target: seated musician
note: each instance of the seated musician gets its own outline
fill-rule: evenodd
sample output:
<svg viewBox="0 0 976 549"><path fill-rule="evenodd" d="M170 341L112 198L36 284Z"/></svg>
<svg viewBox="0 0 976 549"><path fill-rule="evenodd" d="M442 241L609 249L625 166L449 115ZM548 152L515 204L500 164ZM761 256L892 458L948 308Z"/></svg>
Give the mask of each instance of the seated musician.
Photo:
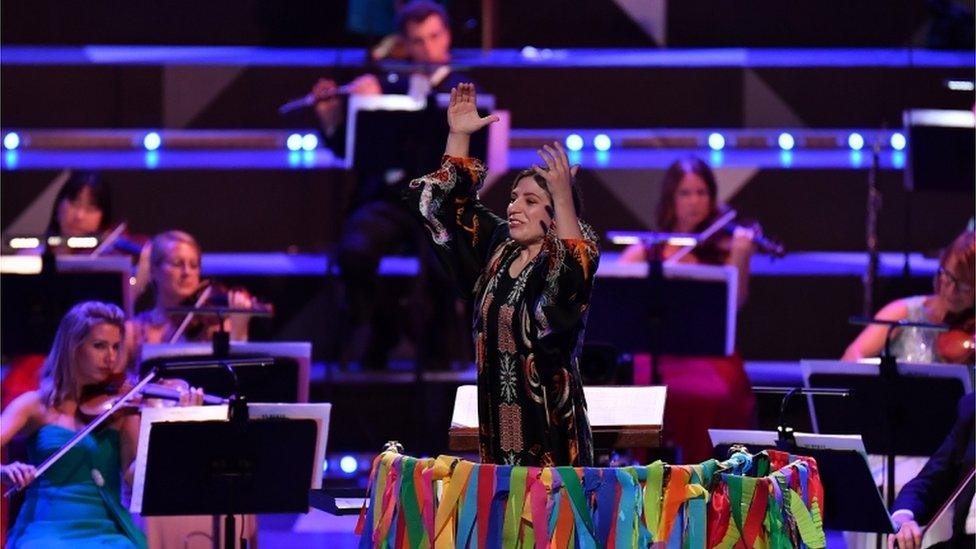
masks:
<svg viewBox="0 0 976 549"><path fill-rule="evenodd" d="M194 237L183 231L172 230L156 235L151 242L150 267L150 289L153 307L138 314L127 323L127 346L132 354L129 359L130 363L137 358L142 344L188 341L209 341L218 327L211 317L200 316L184 324L185 315L167 313L167 308L210 305L217 292L206 282L201 280L201 248ZM224 322L224 329L229 332L232 341L247 341L249 316L231 315ZM219 304L233 308L250 309L254 302L248 292L241 290L229 290Z"/></svg>
<svg viewBox="0 0 976 549"><path fill-rule="evenodd" d="M83 302L73 307L62 319L44 366L41 389L24 393L9 404L0 418L0 445L5 446L17 435L27 436L28 463L14 462L0 466L4 488L15 485L26 490L26 498L7 540L7 547L146 547L146 539L121 503L122 482L132 482L139 427L139 415L119 412L68 452L39 478L35 480L37 466L61 447L94 416L85 406L105 392L96 390L123 373L119 359L124 333L124 314L117 306L99 302ZM193 388L181 397L181 404L201 404L202 392Z"/></svg>
<svg viewBox="0 0 976 549"><path fill-rule="evenodd" d="M171 343L191 341L210 341L218 326L215 317L199 315L184 324L187 315L167 313L168 308L186 306L226 306L237 309L251 309L255 304L249 292L242 290L225 290L201 279L201 247L193 236L183 231L171 230L156 235L151 241L150 276L151 308L140 313L126 323L126 346L129 351L127 362L132 366L139 362L143 343ZM185 547L215 539L211 517L198 516L145 517L145 530L151 547ZM231 315L224 322L223 329L229 332L232 341L247 341L249 316ZM244 515L236 527L252 546L257 543L257 523L255 515Z"/></svg>
<svg viewBox="0 0 976 549"><path fill-rule="evenodd" d="M397 12L396 19L400 55L406 61L416 65L413 74L401 75L393 72L381 79L376 74L366 73L356 78L348 86L350 94L363 96L384 94L408 94L422 97L430 92L449 93L451 88L470 79L464 75L453 71L450 66L452 37L447 12L442 5L430 0L414 0L403 5ZM345 156L346 112L344 103L337 94L338 87L334 80L322 78L312 87L311 94L316 100L314 108L327 147L340 157Z"/></svg>
<svg viewBox="0 0 976 549"><path fill-rule="evenodd" d="M57 194L46 231L45 236L66 239L71 237L100 236L111 228L111 195L110 188L97 173L91 172L73 171ZM68 249L58 247L56 252L69 251Z"/></svg>
<svg viewBox="0 0 976 549"><path fill-rule="evenodd" d="M713 172L705 162L693 155L674 161L665 172L656 214L656 223L659 231L671 233L701 233L722 214L717 197L717 183ZM721 230L707 241L700 243L689 253L680 258L680 263L735 266L738 272L737 304L740 308L747 301L750 270L750 259L756 248L752 239L761 231L757 224L750 227L736 226L731 234ZM642 244L633 244L626 249L620 260L626 262L642 262L647 260L647 251ZM661 260L666 260L682 248L665 243L660 250Z"/></svg>
<svg viewBox="0 0 976 549"><path fill-rule="evenodd" d="M923 546L920 525L931 521L939 507L944 504L973 468L976 461L976 442L974 444L976 403L973 392L960 399L956 422L941 446L929 460L919 474L905 485L894 502L892 519L897 529L896 535L889 536L888 547L892 549L896 546L902 549L916 549ZM948 541L932 547L971 548L976 546L976 512L974 508L974 493L971 480L968 486L950 506L953 511L951 537Z"/></svg>
<svg viewBox="0 0 976 549"><path fill-rule="evenodd" d="M942 337L935 331L912 327L896 328L892 334L891 351L900 360L923 363L944 362L973 364L973 337L974 305L976 301L974 286L976 275L976 232L968 230L957 236L941 254L938 271L933 281L933 294L899 299L887 304L876 314L876 318L886 320L905 320L947 324L964 336L955 340L950 337ZM843 356L843 360L855 361L863 358L881 355L884 346L887 326L873 325L865 328L848 347Z"/></svg>
<svg viewBox="0 0 976 549"><path fill-rule="evenodd" d="M682 462L692 463L711 458L711 446L707 430L711 428L749 428L754 421L754 400L741 357L736 354L730 357L658 357L657 372L660 380L668 389L664 425L665 442L680 448ZM661 232L700 233L721 215L717 197L717 186L714 174L706 163L695 157L686 157L673 162L665 173L657 209L657 226ZM737 227L731 235L721 231L679 259L683 263L736 266L738 273L737 299L740 308L748 296L749 262L756 248L752 240L759 228ZM647 261L648 250L639 244L626 248L620 260L626 262ZM639 354L635 359L635 371L649 370L649 356ZM664 261L681 248L665 244L659 251ZM635 376L635 382L644 383L649 381Z"/></svg>

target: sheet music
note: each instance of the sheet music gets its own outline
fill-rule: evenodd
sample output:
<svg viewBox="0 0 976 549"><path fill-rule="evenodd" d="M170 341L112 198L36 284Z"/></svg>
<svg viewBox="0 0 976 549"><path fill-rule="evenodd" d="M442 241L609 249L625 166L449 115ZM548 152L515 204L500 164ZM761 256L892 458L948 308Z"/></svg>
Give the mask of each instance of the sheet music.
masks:
<svg viewBox="0 0 976 549"><path fill-rule="evenodd" d="M829 435L799 432L795 432L794 436L799 450L804 448L813 449L851 450L858 452L866 457L866 452L861 435ZM728 444L739 444L768 447L775 446L779 434L774 431L763 431L720 429L709 429L709 435L713 446Z"/></svg>
<svg viewBox="0 0 976 549"><path fill-rule="evenodd" d="M659 427L663 425L664 404L666 399L666 386L646 386L642 387L624 386L594 386L583 388L591 427L637 426L648 426ZM452 427L467 428L477 428L479 424L477 408L478 404L477 385L464 385L458 387L452 419Z"/></svg>
<svg viewBox="0 0 976 549"><path fill-rule="evenodd" d="M131 512L141 513L144 490L149 441L153 425L157 423L192 421L226 421L228 416L228 405L212 405L206 406L143 408L142 413L130 507ZM312 474L312 489L320 489L322 484L324 455L326 450L331 407L329 403L255 403L247 405L250 419L311 419L316 421L318 433Z"/></svg>

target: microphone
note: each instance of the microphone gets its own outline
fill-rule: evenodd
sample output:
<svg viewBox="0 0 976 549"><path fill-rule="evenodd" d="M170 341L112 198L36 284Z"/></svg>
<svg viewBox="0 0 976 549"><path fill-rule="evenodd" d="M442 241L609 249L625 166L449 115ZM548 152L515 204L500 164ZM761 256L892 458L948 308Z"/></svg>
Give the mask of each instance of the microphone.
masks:
<svg viewBox="0 0 976 549"><path fill-rule="evenodd" d="M299 109L311 107L318 101L341 95L347 95L351 93L351 86L347 84L336 88L333 90L322 95L317 95L313 93L289 101L278 108L279 115L284 115Z"/></svg>

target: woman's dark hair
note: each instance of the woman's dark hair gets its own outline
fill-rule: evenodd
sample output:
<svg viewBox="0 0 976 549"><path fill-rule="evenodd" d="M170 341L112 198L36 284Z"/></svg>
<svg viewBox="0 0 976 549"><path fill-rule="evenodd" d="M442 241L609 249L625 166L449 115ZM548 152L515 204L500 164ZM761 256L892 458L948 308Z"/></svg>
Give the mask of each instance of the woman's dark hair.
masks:
<svg viewBox="0 0 976 549"><path fill-rule="evenodd" d="M408 23L418 24L424 21L432 15L437 15L442 21L446 28L450 27L449 17L445 7L438 3L428 0L413 0L405 5L397 12L395 20L396 28L401 35L406 35L406 28Z"/></svg>
<svg viewBox="0 0 976 549"><path fill-rule="evenodd" d="M686 174L692 173L700 177L706 184L711 203L711 210L705 220L700 226L694 229L701 232L713 220L718 213L717 196L717 187L715 177L709 166L699 158L692 156L688 156L674 161L667 170L663 178L660 199L657 206L656 217L656 223L659 230L664 231L672 231L676 223L675 204L675 195L681 181Z"/></svg>
<svg viewBox="0 0 976 549"><path fill-rule="evenodd" d="M511 188L513 190L523 178L530 177L545 191L551 204L553 202L551 193L546 180L532 169L526 169L519 172L514 179ZM573 205L577 216L583 218L583 200L582 193L579 187L576 183L575 176L571 182L571 190Z"/></svg>
<svg viewBox="0 0 976 549"><path fill-rule="evenodd" d="M61 235L61 228L58 216L59 208L63 200L75 201L85 188L89 189L94 204L103 213L99 230L104 231L111 225L111 193L109 188L98 173L85 171L73 171L59 191L54 202L47 230L47 235Z"/></svg>

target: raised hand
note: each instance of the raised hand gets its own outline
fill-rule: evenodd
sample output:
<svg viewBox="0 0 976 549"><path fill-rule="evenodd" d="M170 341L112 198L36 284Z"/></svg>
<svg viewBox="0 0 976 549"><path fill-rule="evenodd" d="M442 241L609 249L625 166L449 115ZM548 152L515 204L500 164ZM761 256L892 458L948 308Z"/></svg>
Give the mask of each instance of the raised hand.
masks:
<svg viewBox="0 0 976 549"><path fill-rule="evenodd" d="M549 191L553 196L554 201L560 198L571 198L572 191L571 187L572 179L578 170L578 166L570 166L567 154L559 142L553 142L552 146L547 144L537 152L547 166L543 168L536 164L532 164L532 169L539 175L547 181Z"/></svg>
<svg viewBox="0 0 976 549"><path fill-rule="evenodd" d="M488 125L499 120L495 114L484 117L479 116L476 106L476 93L473 83L463 83L451 89L450 102L447 112L450 131L456 134L470 135Z"/></svg>

